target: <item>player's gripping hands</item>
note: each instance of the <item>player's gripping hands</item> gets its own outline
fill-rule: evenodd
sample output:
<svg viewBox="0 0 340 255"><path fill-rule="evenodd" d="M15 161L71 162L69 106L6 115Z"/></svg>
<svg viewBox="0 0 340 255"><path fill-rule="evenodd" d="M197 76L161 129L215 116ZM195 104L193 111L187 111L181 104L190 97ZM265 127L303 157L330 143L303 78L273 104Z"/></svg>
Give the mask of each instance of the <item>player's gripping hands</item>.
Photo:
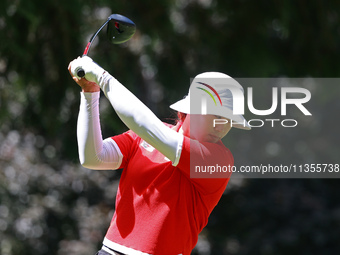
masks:
<svg viewBox="0 0 340 255"><path fill-rule="evenodd" d="M87 56L82 56L84 57L79 57L71 62L70 63L68 67L68 69L75 82L82 88L83 92L95 92L100 90L100 87L98 85L101 78L105 71L105 70L96 63L89 57ZM79 69L84 69L85 74L84 78L80 78L77 74L78 70L81 70Z"/></svg>

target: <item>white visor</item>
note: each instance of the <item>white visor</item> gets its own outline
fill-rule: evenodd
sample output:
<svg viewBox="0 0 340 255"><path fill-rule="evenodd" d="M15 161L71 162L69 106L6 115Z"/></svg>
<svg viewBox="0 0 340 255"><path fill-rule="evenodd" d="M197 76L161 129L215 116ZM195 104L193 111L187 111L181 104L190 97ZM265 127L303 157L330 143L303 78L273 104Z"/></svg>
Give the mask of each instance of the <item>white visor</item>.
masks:
<svg viewBox="0 0 340 255"><path fill-rule="evenodd" d="M250 130L251 128L245 118L240 114L234 114L234 106L238 108L243 106L243 100L238 100L239 98L243 98L243 88L236 80L225 74L217 72L206 72L196 76L191 83L188 95L184 98L169 106L176 111L188 114L209 114L224 117L231 121L231 126L240 129Z"/></svg>

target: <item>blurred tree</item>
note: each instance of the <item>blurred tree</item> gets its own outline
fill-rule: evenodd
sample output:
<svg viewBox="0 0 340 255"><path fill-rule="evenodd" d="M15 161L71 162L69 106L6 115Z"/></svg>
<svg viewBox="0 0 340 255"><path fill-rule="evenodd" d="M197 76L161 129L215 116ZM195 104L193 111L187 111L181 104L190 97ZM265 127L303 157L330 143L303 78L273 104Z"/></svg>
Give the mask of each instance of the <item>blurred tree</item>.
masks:
<svg viewBox="0 0 340 255"><path fill-rule="evenodd" d="M97 172L84 169L78 165L75 133L80 91L67 72L68 63L81 54L87 41L111 13L119 13L131 18L137 25L137 32L130 42L120 45L110 45L102 31L91 50L90 56L121 81L161 118L167 121L171 113L167 106L187 94L190 78L203 71L215 70L225 72L234 77L338 77L339 69L338 61L340 40L339 17L340 2L334 0L260 1L179 0L141 1L76 0L46 1L2 0L0 6L0 255L28 254L94 254L99 247L113 212L115 195L120 171ZM338 180L304 179L300 180L280 179L271 180L235 179L230 184L201 236L193 254L314 254L338 254L340 249L338 243L340 218ZM233 130L227 142L235 156L235 164L245 164L306 162L339 163L340 141L336 116L339 105L339 86L317 85L311 88L313 101L308 104L313 113L313 120L301 123L301 128L289 129L254 129L250 132ZM104 98L101 102L101 115L104 137L119 133L126 129ZM255 102L268 102L268 93L256 94ZM277 154L273 153L272 148L276 148Z"/></svg>

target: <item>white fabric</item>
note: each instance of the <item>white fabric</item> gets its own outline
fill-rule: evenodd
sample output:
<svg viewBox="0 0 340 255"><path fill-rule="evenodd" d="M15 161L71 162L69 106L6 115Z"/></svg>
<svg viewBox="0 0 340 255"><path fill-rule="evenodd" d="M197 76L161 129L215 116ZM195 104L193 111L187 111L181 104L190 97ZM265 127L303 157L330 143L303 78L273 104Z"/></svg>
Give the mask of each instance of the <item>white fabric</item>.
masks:
<svg viewBox="0 0 340 255"><path fill-rule="evenodd" d="M84 56L80 58L80 57L73 61L72 60L71 69L71 73L78 78L79 78L77 74L78 70L83 69L85 73L85 78L89 81L93 82L98 83L98 78L103 74L105 70L94 62L91 58L87 56Z"/></svg>
<svg viewBox="0 0 340 255"><path fill-rule="evenodd" d="M99 100L100 92L96 92L92 93L81 93L81 100L78 119L77 130L78 146L79 158L82 165L87 168L99 170L117 169L121 164L123 156L115 141L110 138L103 140L101 130L99 116Z"/></svg>
<svg viewBox="0 0 340 255"><path fill-rule="evenodd" d="M117 80L108 73L104 73L99 80L99 85L115 110L117 114L127 127L133 131L144 140L159 151L171 161L175 167L178 164L182 148L183 139L184 139L183 135L168 127L158 119L150 109L146 106Z"/></svg>
<svg viewBox="0 0 340 255"><path fill-rule="evenodd" d="M130 248L127 247L116 243L109 240L110 239L104 238L103 244L106 245L101 248L103 249L110 253L110 250L104 247L106 246L121 253L131 255L151 255L147 253L146 253Z"/></svg>
<svg viewBox="0 0 340 255"><path fill-rule="evenodd" d="M117 114L127 127L133 131L144 140L159 151L172 162L175 167L178 164L182 148L183 138L183 134L178 133L168 127L157 118L150 109L146 106L117 80L95 63L88 57L82 57L71 62L71 71L74 71L81 67L86 71L85 78L88 79L88 73L90 81L95 81L101 88L115 110ZM110 143L112 144L103 146L99 120L99 92L95 93L83 93L84 97L82 100L81 110L78 122L78 138L79 154L80 160L84 166L94 169L111 169L119 164L122 160L118 146L114 143L107 141L103 144Z"/></svg>
<svg viewBox="0 0 340 255"><path fill-rule="evenodd" d="M129 255L152 255L147 253L146 253L121 245L114 242L104 237L102 249L114 255L111 250L110 249L114 250L118 251L118 252ZM177 255L181 255L183 254L179 254ZM111 248L109 249L107 248Z"/></svg>

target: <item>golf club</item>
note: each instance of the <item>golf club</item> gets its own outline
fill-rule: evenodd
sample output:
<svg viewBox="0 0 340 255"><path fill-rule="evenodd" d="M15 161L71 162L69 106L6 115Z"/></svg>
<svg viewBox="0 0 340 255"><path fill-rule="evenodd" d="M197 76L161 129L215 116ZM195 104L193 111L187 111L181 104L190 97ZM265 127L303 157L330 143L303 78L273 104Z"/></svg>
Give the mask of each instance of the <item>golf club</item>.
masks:
<svg viewBox="0 0 340 255"><path fill-rule="evenodd" d="M111 43L114 44L120 44L125 42L129 40L134 34L136 30L136 26L135 23L128 18L122 15L118 14L111 14L105 22L91 38L88 43L84 51L83 56L87 56L87 55L92 44L92 43L101 30L105 27L106 24L108 24L107 29L107 36ZM77 76L83 78L85 75L85 71L81 68L77 70Z"/></svg>

